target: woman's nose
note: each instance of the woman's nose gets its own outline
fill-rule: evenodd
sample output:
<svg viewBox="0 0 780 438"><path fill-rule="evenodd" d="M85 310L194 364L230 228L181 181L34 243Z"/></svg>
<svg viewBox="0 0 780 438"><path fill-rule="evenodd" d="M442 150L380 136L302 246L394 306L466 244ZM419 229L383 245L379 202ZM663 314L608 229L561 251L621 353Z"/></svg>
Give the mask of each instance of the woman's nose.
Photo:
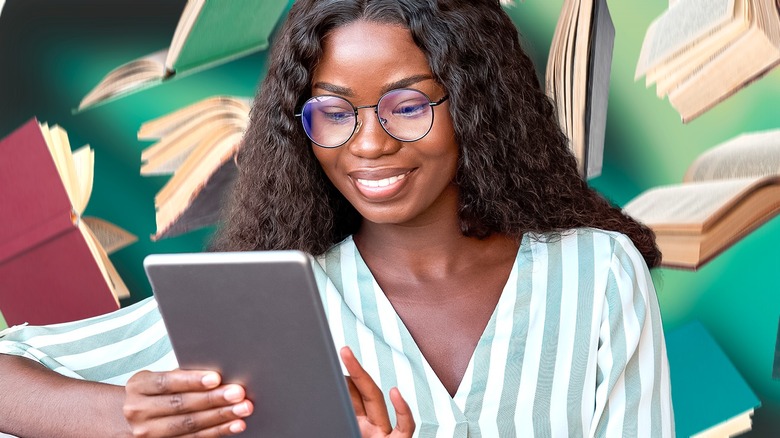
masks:
<svg viewBox="0 0 780 438"><path fill-rule="evenodd" d="M388 134L381 125L376 113L372 109L366 108L359 114L356 129L352 137L348 143L348 147L351 153L362 158L370 158L374 159L379 157L397 152L401 146L400 142Z"/></svg>

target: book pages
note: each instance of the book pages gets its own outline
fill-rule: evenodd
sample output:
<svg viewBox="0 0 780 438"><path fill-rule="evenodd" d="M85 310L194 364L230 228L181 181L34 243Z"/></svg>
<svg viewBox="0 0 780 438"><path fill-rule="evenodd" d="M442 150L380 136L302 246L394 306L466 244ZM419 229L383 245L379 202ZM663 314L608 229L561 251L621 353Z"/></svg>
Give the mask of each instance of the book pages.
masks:
<svg viewBox="0 0 780 438"><path fill-rule="evenodd" d="M655 231L667 229L678 231L699 232L706 228L707 222L715 219L746 191L761 180L760 177L718 181L697 182L659 187L651 189L641 194L630 202L624 208L625 212L639 221L649 226Z"/></svg>
<svg viewBox="0 0 780 438"><path fill-rule="evenodd" d="M107 254L111 254L137 241L137 237L123 229L107 221L94 217L82 217L82 221L86 223L92 233Z"/></svg>
<svg viewBox="0 0 780 438"><path fill-rule="evenodd" d="M680 0L675 3L649 26L641 49L635 76L635 80L646 74L649 69L677 54L690 45L728 22L734 16L734 0Z"/></svg>
<svg viewBox="0 0 780 438"><path fill-rule="evenodd" d="M94 180L94 151L86 144L72 153L74 168L74 172L78 181L77 192L78 190L78 203L74 203L74 210L80 215L83 213L87 206L92 192Z"/></svg>
<svg viewBox="0 0 780 438"><path fill-rule="evenodd" d="M780 129L740 135L703 153L693 162L685 176L683 181L702 181L774 175L780 175Z"/></svg>

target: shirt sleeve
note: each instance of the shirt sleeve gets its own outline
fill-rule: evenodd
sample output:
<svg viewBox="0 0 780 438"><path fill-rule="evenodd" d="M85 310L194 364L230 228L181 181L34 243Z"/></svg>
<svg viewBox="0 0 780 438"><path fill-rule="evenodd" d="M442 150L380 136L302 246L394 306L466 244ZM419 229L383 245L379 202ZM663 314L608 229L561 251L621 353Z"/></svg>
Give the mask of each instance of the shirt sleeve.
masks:
<svg viewBox="0 0 780 438"><path fill-rule="evenodd" d="M161 371L174 369L178 366L155 300L150 298L108 314L74 322L44 326L15 326L0 332L0 353L21 356L35 361L60 374L75 378L124 385L132 375L141 370Z"/></svg>
<svg viewBox="0 0 780 438"><path fill-rule="evenodd" d="M651 276L642 256L627 237L620 235L615 238L599 330L599 346L597 354L596 411L589 437L635 436L640 437L674 437L674 424L668 362L659 307Z"/></svg>

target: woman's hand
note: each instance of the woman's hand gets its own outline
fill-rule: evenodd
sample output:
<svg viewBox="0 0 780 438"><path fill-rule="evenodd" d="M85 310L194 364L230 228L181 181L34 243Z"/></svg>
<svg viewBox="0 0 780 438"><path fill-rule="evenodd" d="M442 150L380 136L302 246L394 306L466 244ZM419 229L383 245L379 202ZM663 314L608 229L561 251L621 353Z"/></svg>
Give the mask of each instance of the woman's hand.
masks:
<svg viewBox="0 0 780 438"><path fill-rule="evenodd" d="M362 368L349 347L345 347L340 350L341 358L350 375L347 380L354 410L355 410L362 437L367 438L377 438L381 437L402 438L411 437L415 429L415 423L409 407L401 395L397 388L391 388L390 393L390 398L396 413L396 426L392 429L383 395L381 391L367 372Z"/></svg>
<svg viewBox="0 0 780 438"><path fill-rule="evenodd" d="M241 419L253 413L253 405L246 397L243 387L233 384L221 385L221 375L212 371L187 371L178 369L170 372L156 372L142 371L131 377L126 386L126 396L123 411L135 437L195 436L200 437L217 437L235 435L245 430L247 424Z"/></svg>

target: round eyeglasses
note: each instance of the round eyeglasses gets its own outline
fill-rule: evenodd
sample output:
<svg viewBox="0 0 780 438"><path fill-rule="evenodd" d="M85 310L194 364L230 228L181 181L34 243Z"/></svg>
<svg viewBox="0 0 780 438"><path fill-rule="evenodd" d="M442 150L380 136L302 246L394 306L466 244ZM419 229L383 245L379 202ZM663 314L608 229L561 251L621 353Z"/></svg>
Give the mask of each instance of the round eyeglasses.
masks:
<svg viewBox="0 0 780 438"><path fill-rule="evenodd" d="M377 104L356 107L349 101L342 97L331 95L314 96L304 103L299 114L294 115L300 118L307 137L318 146L326 148L336 148L346 143L360 127L362 122L358 120L358 109L373 108L383 130L392 137L402 142L411 142L419 140L426 136L432 127L434 116L433 107L439 105L449 98L448 94L434 102L424 93L416 89L403 88L390 91L381 96Z"/></svg>

